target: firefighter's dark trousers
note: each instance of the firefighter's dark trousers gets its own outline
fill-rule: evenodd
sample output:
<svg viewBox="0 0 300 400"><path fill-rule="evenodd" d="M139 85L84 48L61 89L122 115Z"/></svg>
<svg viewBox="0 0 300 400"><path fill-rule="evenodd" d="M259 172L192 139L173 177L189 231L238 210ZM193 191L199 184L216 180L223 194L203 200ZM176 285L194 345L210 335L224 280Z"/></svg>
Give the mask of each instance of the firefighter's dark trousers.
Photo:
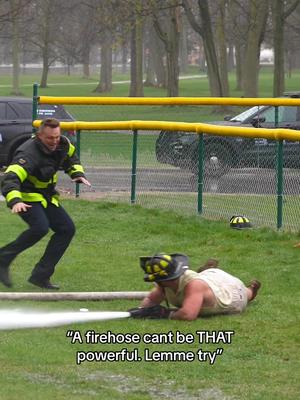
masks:
<svg viewBox="0 0 300 400"><path fill-rule="evenodd" d="M56 265L63 255L70 243L75 233L75 227L73 221L67 213L61 206L57 207L49 202L46 209L39 203L29 203L32 207L19 214L24 221L29 225L29 228L22 233L17 239L0 249L0 266L5 268L9 266L16 256L25 250L29 248L39 241L47 234L50 228L54 232L49 241L43 255L32 271L32 276L36 281L44 282L48 280L53 273Z"/></svg>

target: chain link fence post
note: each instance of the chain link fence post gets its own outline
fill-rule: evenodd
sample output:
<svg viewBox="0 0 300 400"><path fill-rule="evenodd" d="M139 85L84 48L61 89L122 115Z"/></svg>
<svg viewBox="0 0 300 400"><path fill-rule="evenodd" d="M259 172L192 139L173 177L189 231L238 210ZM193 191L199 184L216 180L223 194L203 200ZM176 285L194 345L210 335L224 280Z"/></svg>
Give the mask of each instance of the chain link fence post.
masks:
<svg viewBox="0 0 300 400"><path fill-rule="evenodd" d="M198 194L198 214L202 214L203 210L203 170L204 150L205 152L203 133L202 133L198 135L198 180L197 184Z"/></svg>
<svg viewBox="0 0 300 400"><path fill-rule="evenodd" d="M81 144L81 132L80 130L76 130L76 149L77 155L80 161L80 154L81 148L80 150ZM79 197L80 193L80 185L77 181L75 184L75 196L78 197Z"/></svg>
<svg viewBox="0 0 300 400"><path fill-rule="evenodd" d="M139 131L135 130L133 132L133 136L132 155L132 162L131 181L131 204L135 204L136 202L136 175L137 147L138 132Z"/></svg>
<svg viewBox="0 0 300 400"><path fill-rule="evenodd" d="M32 116L32 121L36 120L37 118L38 100L38 85L39 84L35 83L33 85L33 99ZM32 129L32 133L35 134L37 130L34 126Z"/></svg>
<svg viewBox="0 0 300 400"><path fill-rule="evenodd" d="M283 221L282 215L283 217L283 141L278 139L277 144L277 198L277 229L281 229ZM278 128L278 106L275 106L275 128Z"/></svg>

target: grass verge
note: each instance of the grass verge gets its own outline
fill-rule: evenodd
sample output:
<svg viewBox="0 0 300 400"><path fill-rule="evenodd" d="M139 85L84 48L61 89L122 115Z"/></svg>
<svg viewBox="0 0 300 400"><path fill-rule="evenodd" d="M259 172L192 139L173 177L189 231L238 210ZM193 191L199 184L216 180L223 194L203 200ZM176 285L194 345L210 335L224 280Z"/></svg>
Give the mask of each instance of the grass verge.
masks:
<svg viewBox="0 0 300 400"><path fill-rule="evenodd" d="M199 319L190 323L164 320L159 321L117 320L56 328L12 331L1 331L0 374L1 398L6 399L79 399L108 398L112 399L149 400L155 398L197 399L294 400L299 392L299 319L299 250L292 245L299 240L299 235L288 233L278 233L268 229L240 231L231 230L226 222L207 221L201 218L180 216L172 212L111 203L67 200L64 204L76 223L77 235L58 267L53 279L61 284L61 291L113 291L146 290L150 287L142 279L143 275L138 264L138 257L161 251L187 253L193 269L210 257L217 258L224 269L240 278L246 283L254 277L262 281L263 286L260 294L243 315ZM123 311L135 306L138 302L116 300L107 302L55 302L46 304L41 302L2 302L1 308L25 308L51 310L78 310L81 306L94 310L108 310ZM69 329L79 331L83 338L86 331L139 334L142 339L147 334L153 334L149 344L142 340L139 344L102 344L72 343L66 334ZM34 262L40 257L46 244L45 239L16 259L12 267L12 275L15 291L39 291L25 282ZM182 351L197 354L199 350L213 352L222 347L224 352L213 363L197 360L191 362L145 361L145 348L150 352ZM86 362L76 365L77 351L94 352L120 351L124 348L131 352L136 348L142 360L134 362ZM0 246L13 239L25 227L19 217L10 215L2 202L0 208L1 227ZM217 343L199 343L198 330L203 331L235 331L231 344ZM154 340L156 334L169 332L193 335L192 343L164 342Z"/></svg>

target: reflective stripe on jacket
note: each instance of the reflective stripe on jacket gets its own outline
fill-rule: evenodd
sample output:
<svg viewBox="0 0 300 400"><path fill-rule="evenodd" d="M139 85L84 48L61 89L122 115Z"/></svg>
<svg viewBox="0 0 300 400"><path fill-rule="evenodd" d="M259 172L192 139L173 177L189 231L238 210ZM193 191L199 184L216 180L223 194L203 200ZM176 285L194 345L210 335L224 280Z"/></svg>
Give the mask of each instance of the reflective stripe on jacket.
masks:
<svg viewBox="0 0 300 400"><path fill-rule="evenodd" d="M20 146L15 153L12 162L8 167L5 172L1 187L3 196L6 198L7 204L10 207L19 202L40 202L46 208L49 201L58 206L58 192L54 189L58 179L57 174L57 170L64 170L72 179L84 176L84 170L80 163L76 154L75 148L66 137L61 136L60 143L55 151L51 151L36 137L30 139Z"/></svg>

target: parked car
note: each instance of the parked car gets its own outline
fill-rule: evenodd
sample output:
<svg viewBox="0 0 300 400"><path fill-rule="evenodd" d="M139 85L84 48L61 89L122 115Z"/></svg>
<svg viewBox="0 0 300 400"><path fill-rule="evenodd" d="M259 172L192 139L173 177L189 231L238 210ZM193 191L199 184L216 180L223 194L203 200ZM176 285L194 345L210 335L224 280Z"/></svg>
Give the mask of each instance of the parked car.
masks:
<svg viewBox="0 0 300 400"><path fill-rule="evenodd" d="M217 177L224 175L232 168L254 167L267 168L274 168L276 164L276 141L262 138L255 138L231 137L208 135L204 134L205 151L204 166L204 172L206 176ZM179 132L161 131L156 142L156 157L159 162L173 165L180 168L189 170L196 174L198 170L198 135L184 132ZM210 122L210 124L218 125L271 128L275 128L275 113L274 106L255 106L234 117L225 117L224 121ZM300 130L300 106L278 106L278 127ZM284 140L284 167L289 168L300 168L300 141L290 141ZM285 96L290 97L300 97L300 93L297 92L293 93L286 93Z"/></svg>
<svg viewBox="0 0 300 400"><path fill-rule="evenodd" d="M28 98L8 97L0 97L0 168L8 165L16 148L20 146L25 141L31 137L33 131L32 124L32 99ZM61 121L73 121L74 119L72 115L64 109L63 105L52 105L42 104L38 106L38 119L42 119L52 117L59 119ZM74 143L76 136L74 131L63 132Z"/></svg>

